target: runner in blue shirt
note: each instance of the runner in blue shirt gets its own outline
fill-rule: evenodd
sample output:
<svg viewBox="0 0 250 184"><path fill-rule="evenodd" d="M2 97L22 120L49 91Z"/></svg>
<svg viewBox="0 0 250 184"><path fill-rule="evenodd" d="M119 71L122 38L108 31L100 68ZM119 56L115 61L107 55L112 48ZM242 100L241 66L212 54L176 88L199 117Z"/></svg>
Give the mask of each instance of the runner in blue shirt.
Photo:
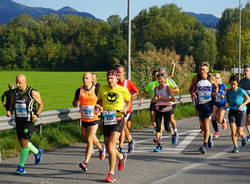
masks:
<svg viewBox="0 0 250 184"><path fill-rule="evenodd" d="M226 91L227 87L226 84L222 83L220 74L218 73L217 73L213 76L215 76L215 79L218 84L218 92L216 96L215 95L213 110L212 121L212 125L214 129L214 135L215 137L219 137L220 135L217 122L221 124L222 124L222 129L226 129L227 127L226 120L224 117L226 110Z"/></svg>
<svg viewBox="0 0 250 184"><path fill-rule="evenodd" d="M238 81L236 76L231 76L229 81L230 85L230 90L229 88L226 92L227 103L229 107L230 108L228 117L231 129L231 135L234 146L232 152L235 153L239 152L239 149L237 143L237 136L241 136L242 138L242 146L245 146L246 144L247 139L243 129L243 118L246 111L246 105L250 102L250 98L246 92L246 91L239 87L238 86Z"/></svg>

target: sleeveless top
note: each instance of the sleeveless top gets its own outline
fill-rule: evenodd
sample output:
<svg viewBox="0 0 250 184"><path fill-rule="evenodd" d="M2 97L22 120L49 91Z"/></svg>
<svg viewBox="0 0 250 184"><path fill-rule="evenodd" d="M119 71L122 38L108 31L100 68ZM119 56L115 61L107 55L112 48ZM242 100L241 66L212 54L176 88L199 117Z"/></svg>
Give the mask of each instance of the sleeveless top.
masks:
<svg viewBox="0 0 250 184"><path fill-rule="evenodd" d="M171 110L172 110L172 103L168 101L160 99L159 99L155 105L156 109L157 110L161 112L167 112ZM164 85L162 89L159 89L159 87L156 88L156 96L160 95L160 96L168 98L169 96L168 92L167 91L167 87L165 86Z"/></svg>
<svg viewBox="0 0 250 184"><path fill-rule="evenodd" d="M15 89L14 94L14 98L15 114L15 118L16 122L32 122L32 114L34 114L36 110L35 102L31 94L32 90L35 90L29 86L28 85L24 92L21 92L17 89Z"/></svg>
<svg viewBox="0 0 250 184"><path fill-rule="evenodd" d="M212 84L210 80L208 79L201 79L201 81L200 79L196 85L197 87L198 100L198 104L204 104L210 102L212 99Z"/></svg>
<svg viewBox="0 0 250 184"><path fill-rule="evenodd" d="M98 99L95 93L95 86L92 86L90 90L87 90L82 87L80 88L79 101L80 110L81 116L81 120L84 122L92 122L98 120L98 114L94 108L96 104Z"/></svg>

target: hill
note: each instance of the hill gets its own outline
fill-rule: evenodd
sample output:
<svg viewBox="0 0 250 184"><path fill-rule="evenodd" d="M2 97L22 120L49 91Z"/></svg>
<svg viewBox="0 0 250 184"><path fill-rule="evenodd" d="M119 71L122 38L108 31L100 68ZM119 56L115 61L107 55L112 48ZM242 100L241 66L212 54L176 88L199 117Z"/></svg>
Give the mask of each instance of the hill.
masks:
<svg viewBox="0 0 250 184"><path fill-rule="evenodd" d="M11 19L16 17L22 14L27 14L37 18L43 15L49 14L53 14L52 13L60 15L65 14L72 14L85 17L90 18L97 20L99 20L97 18L90 14L86 12L80 12L70 7L64 7L58 10L54 10L49 8L33 7L26 6L22 4L20 4L10 0L0 0L0 24L7 24Z"/></svg>

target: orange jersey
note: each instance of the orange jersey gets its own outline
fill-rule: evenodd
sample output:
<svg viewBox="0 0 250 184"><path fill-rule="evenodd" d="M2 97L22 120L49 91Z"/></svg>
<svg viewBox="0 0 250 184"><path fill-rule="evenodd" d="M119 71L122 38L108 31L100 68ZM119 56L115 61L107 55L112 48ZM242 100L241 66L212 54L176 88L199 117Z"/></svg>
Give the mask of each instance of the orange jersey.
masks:
<svg viewBox="0 0 250 184"><path fill-rule="evenodd" d="M118 85L122 86L126 88L127 88L131 95L133 95L135 93L139 93L139 91L135 84L131 81L126 79L122 82L120 81L118 81ZM132 101L131 99L131 103L128 110L128 113L131 113L132 111Z"/></svg>
<svg viewBox="0 0 250 184"><path fill-rule="evenodd" d="M84 122L92 122L98 120L98 115L95 109L94 109L98 99L95 93L95 87L93 86L89 91L85 90L82 86L80 89L79 99L79 103L81 115L81 120Z"/></svg>

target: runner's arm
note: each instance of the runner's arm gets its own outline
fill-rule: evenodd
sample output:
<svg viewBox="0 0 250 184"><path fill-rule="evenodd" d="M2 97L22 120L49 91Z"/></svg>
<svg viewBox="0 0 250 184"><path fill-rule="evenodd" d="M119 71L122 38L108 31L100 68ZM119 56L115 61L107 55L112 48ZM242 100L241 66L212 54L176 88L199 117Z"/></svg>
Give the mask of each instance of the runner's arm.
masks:
<svg viewBox="0 0 250 184"><path fill-rule="evenodd" d="M238 109L240 110L250 102L250 97L246 94L244 97L245 100L243 104L240 105Z"/></svg>
<svg viewBox="0 0 250 184"><path fill-rule="evenodd" d="M34 90L32 90L31 94L35 101L38 105L38 107L36 113L34 115L38 117L36 118L38 118L42 111L44 106L44 104L40 95L40 93Z"/></svg>
<svg viewBox="0 0 250 184"><path fill-rule="evenodd" d="M170 88L167 86L166 85L166 90L169 95L169 97L167 97L159 96L158 99L169 101L175 102L175 98L171 92Z"/></svg>
<svg viewBox="0 0 250 184"><path fill-rule="evenodd" d="M75 96L72 102L72 104L74 107L78 107L79 103L79 102L80 88L78 88L75 92Z"/></svg>
<svg viewBox="0 0 250 184"><path fill-rule="evenodd" d="M191 96L192 97L196 98L197 97L194 91L195 85L197 84L197 80L198 80L197 76L194 76L192 80L191 87L190 85L189 92Z"/></svg>

